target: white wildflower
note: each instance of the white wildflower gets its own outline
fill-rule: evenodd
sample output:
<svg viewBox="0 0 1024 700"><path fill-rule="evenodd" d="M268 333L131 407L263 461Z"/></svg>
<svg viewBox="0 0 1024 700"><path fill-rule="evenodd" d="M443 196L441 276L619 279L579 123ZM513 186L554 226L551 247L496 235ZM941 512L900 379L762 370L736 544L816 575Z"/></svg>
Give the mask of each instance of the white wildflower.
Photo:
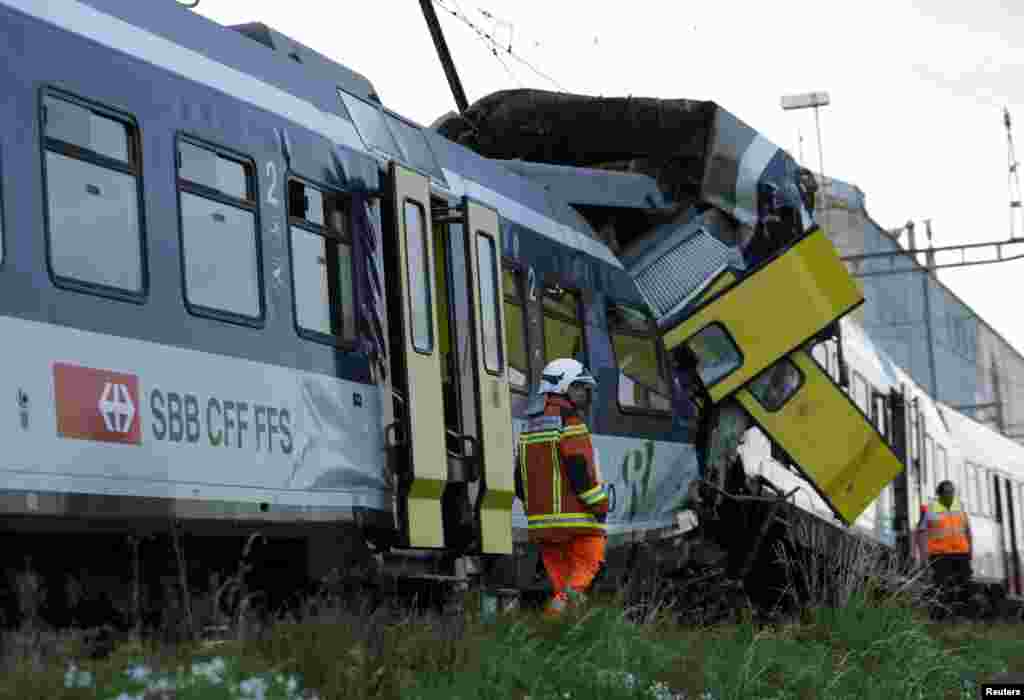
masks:
<svg viewBox="0 0 1024 700"><path fill-rule="evenodd" d="M93 676L90 672L79 670L75 664L71 664L65 675L65 688L87 688L92 686L93 680Z"/></svg>
<svg viewBox="0 0 1024 700"><path fill-rule="evenodd" d="M201 662L193 664L191 669L192 675L204 677L212 683L219 683L223 682L223 675L226 669L226 664L222 658L218 657L206 663Z"/></svg>
<svg viewBox="0 0 1024 700"><path fill-rule="evenodd" d="M144 695L130 695L126 692L122 692L118 697L112 700L144 700Z"/></svg>
<svg viewBox="0 0 1024 700"><path fill-rule="evenodd" d="M135 665L126 670L126 674L133 680L143 682L151 675L151 670L147 667L143 665Z"/></svg>
<svg viewBox="0 0 1024 700"><path fill-rule="evenodd" d="M264 700L268 685L266 681L262 678L253 678L242 681L239 685L239 689L244 696L255 698L257 700Z"/></svg>

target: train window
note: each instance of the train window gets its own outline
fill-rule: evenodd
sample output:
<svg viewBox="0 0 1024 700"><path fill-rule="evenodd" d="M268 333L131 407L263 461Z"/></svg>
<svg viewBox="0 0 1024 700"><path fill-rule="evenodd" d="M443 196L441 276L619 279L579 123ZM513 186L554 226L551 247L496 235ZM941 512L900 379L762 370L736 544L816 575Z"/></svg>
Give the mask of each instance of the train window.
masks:
<svg viewBox="0 0 1024 700"><path fill-rule="evenodd" d="M184 265L186 301L195 312L257 321L262 315L256 224L256 202L253 165L192 142L180 140L178 146L178 183Z"/></svg>
<svg viewBox="0 0 1024 700"><path fill-rule="evenodd" d="M2 186L0 186L0 263L1 265L4 259L4 230L3 221L5 209L2 200ZM0 179L3 173L2 163L0 163Z"/></svg>
<svg viewBox="0 0 1024 700"><path fill-rule="evenodd" d="M555 294L545 291L543 298L545 363L560 358L573 358L584 362L584 340L583 323L580 312L580 298L578 293L562 290Z"/></svg>
<svg viewBox="0 0 1024 700"><path fill-rule="evenodd" d="M497 305L499 289L498 284L498 258L494 238L479 230L476 235L477 261L479 273L479 285L478 296L481 315L484 366L486 371L497 374L503 369L499 314Z"/></svg>
<svg viewBox="0 0 1024 700"><path fill-rule="evenodd" d="M734 341L722 324L712 323L696 334L686 343L697 359L697 372L703 384L708 387L735 370L742 365L742 356Z"/></svg>
<svg viewBox="0 0 1024 700"><path fill-rule="evenodd" d="M609 307L608 324L613 350L619 371L619 384L618 401L621 408L666 412L671 410L670 390L659 350L657 333L652 319L645 312L625 306L614 305Z"/></svg>
<svg viewBox="0 0 1024 700"><path fill-rule="evenodd" d="M750 392L767 411L773 412L779 410L797 391L803 383L804 379L803 375L797 367L787 358L783 358L759 375L749 386Z"/></svg>
<svg viewBox="0 0 1024 700"><path fill-rule="evenodd" d="M395 116L385 112L385 120L393 136L405 154L406 161L416 168L444 182L444 175L433 154L420 128L405 121Z"/></svg>
<svg viewBox="0 0 1024 700"><path fill-rule="evenodd" d="M827 374L831 375L829 364L829 359L828 344L824 342L814 344L811 350L812 357Z"/></svg>
<svg viewBox="0 0 1024 700"><path fill-rule="evenodd" d="M936 445L936 453L935 474L936 482L951 479L949 467L947 451L942 445Z"/></svg>
<svg viewBox="0 0 1024 700"><path fill-rule="evenodd" d="M865 415L870 415L868 397L869 399L868 389L868 385L865 379L854 369L852 386L853 390L853 399L857 406L863 411Z"/></svg>
<svg viewBox="0 0 1024 700"><path fill-rule="evenodd" d="M422 204L406 199L403 209L405 228L407 260L407 277L409 288L412 339L414 350L429 355L433 350L432 300L427 238L424 213Z"/></svg>
<svg viewBox="0 0 1024 700"><path fill-rule="evenodd" d="M521 276L517 271L506 267L503 271L504 315L506 326L506 349L508 360L508 376L512 391L529 392L529 372L528 353L526 341L526 323L521 285Z"/></svg>
<svg viewBox="0 0 1024 700"><path fill-rule="evenodd" d="M934 443L932 437L926 433L924 441L924 454L922 460L922 466L923 484L925 485L926 491L930 491L933 484L933 478L935 474L935 456Z"/></svg>
<svg viewBox="0 0 1024 700"><path fill-rule="evenodd" d="M136 296L143 294L146 279L142 230L140 174L141 170L136 127L129 119L91 106L45 94L42 115L45 136L44 177L47 205L47 229L50 268L55 277L73 284L84 283L95 291L106 290Z"/></svg>
<svg viewBox="0 0 1024 700"><path fill-rule="evenodd" d="M386 124L379 108L344 91L339 89L337 93L347 109L364 141L369 145L396 157L402 157L393 137Z"/></svg>
<svg viewBox="0 0 1024 700"><path fill-rule="evenodd" d="M296 180L288 182L288 202L293 288L296 320L299 330L314 334L312 339L351 342L355 337L355 311L351 236L348 229L348 202L340 193L324 191Z"/></svg>
<svg viewBox="0 0 1024 700"><path fill-rule="evenodd" d="M915 400L907 403L907 414L910 431L909 439L910 447L910 458L911 464L922 456L918 453L922 450L918 445L918 402Z"/></svg>
<svg viewBox="0 0 1024 700"><path fill-rule="evenodd" d="M251 191L245 165L240 162L224 157L210 150L182 141L179 145L180 162L179 177L192 183L215 191L221 194L239 200L251 199Z"/></svg>
<svg viewBox="0 0 1024 700"><path fill-rule="evenodd" d="M978 514L980 511L980 500L978 492L978 471L976 466L967 462L965 465L965 477L966 483L964 488L967 498L967 505L969 512Z"/></svg>

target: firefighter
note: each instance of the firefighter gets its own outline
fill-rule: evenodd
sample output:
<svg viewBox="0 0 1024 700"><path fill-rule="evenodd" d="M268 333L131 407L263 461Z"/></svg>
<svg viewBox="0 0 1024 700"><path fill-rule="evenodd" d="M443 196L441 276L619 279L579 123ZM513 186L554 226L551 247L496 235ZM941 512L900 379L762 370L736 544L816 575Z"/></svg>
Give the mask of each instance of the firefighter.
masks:
<svg viewBox="0 0 1024 700"><path fill-rule="evenodd" d="M969 592L968 586L972 575L971 559L973 550L972 534L968 517L956 495L955 487L951 481L944 480L936 488L937 499L931 501L923 511L918 528L921 559L928 561L944 607L948 606L953 614L959 614L965 605Z"/></svg>
<svg viewBox="0 0 1024 700"><path fill-rule="evenodd" d="M608 510L608 493L598 475L589 430L583 418L590 404L596 381L579 361L559 358L549 363L543 370L537 400L526 410L526 424L519 438L515 480L516 494L523 503L527 517L529 541L539 544L543 563L553 587L553 596L546 609L548 615L558 615L571 603L579 603L603 564L606 542L605 523Z"/></svg>

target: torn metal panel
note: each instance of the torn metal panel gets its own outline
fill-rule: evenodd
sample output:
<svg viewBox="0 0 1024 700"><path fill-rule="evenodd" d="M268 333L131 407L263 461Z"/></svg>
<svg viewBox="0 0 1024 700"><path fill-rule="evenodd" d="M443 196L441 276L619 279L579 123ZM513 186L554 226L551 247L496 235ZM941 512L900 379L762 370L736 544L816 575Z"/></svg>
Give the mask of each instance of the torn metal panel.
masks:
<svg viewBox="0 0 1024 700"><path fill-rule="evenodd" d="M744 225L793 228L788 237L802 233L813 227L811 192L795 160L756 131L713 102L679 99L596 97L527 89L499 91L476 101L463 116L440 120L437 129L442 135L489 158L509 160L516 159L581 168L604 167L636 171L654 177L662 194L676 204L698 201L718 207ZM769 238L778 237L778 231L766 231Z"/></svg>

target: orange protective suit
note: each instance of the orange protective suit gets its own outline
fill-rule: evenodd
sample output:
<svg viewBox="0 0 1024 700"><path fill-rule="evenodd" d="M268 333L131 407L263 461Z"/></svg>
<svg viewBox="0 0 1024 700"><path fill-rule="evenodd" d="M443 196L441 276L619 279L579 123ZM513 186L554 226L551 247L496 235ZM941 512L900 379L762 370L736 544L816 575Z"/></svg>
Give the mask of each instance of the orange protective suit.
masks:
<svg viewBox="0 0 1024 700"><path fill-rule="evenodd" d="M540 545L542 559L555 592L547 611L556 613L562 611L571 597L579 598L592 582L604 559L606 538L605 527L608 510L607 488L598 478L589 431L572 402L560 395L547 394L542 410L527 416L527 424L519 438L519 463L516 470L516 493L523 502L527 517L530 541Z"/></svg>

